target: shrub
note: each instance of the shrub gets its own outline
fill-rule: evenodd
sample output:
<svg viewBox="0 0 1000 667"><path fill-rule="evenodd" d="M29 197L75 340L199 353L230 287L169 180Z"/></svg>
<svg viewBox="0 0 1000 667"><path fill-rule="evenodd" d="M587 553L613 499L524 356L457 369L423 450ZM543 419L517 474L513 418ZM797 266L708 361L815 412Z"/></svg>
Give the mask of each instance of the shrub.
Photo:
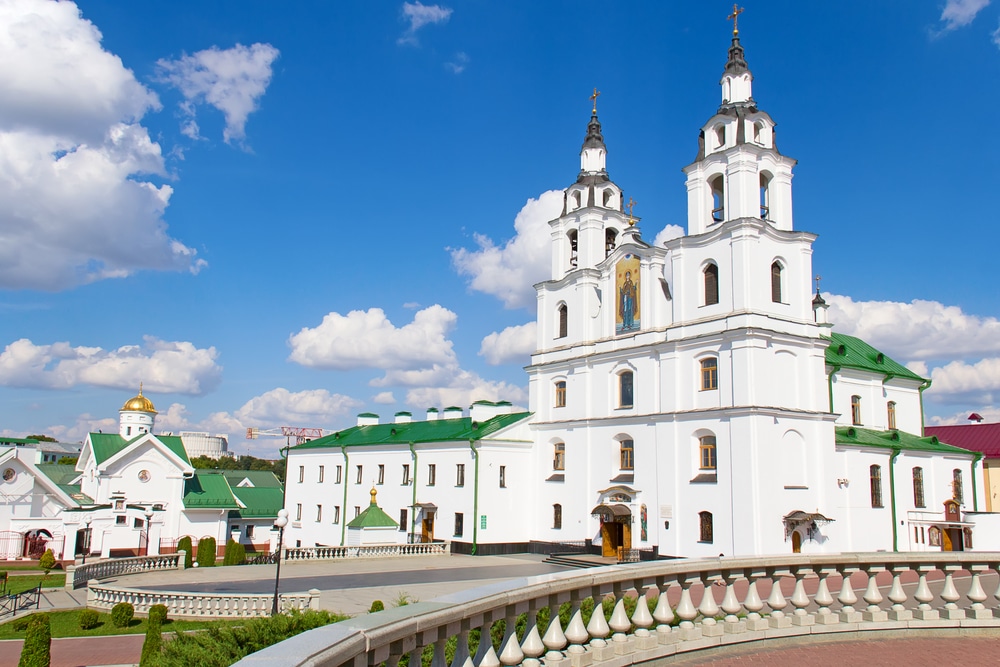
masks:
<svg viewBox="0 0 1000 667"><path fill-rule="evenodd" d="M112 608L111 615L112 622L116 627L121 628L128 627L134 616L134 608L132 604L126 602L122 602L117 604Z"/></svg>
<svg viewBox="0 0 1000 667"><path fill-rule="evenodd" d="M16 619L11 623L11 626L15 632L23 632L27 629L29 624L33 621L34 615L30 615Z"/></svg>
<svg viewBox="0 0 1000 667"><path fill-rule="evenodd" d="M216 565L216 554L217 546L215 538L211 537L206 537L199 540L197 552L197 562L199 567L210 567Z"/></svg>
<svg viewBox="0 0 1000 667"><path fill-rule="evenodd" d="M81 629L88 630L98 627L100 624L100 619L97 611L90 609L83 609L79 615L79 624Z"/></svg>
<svg viewBox="0 0 1000 667"><path fill-rule="evenodd" d="M56 561L52 549L46 549L39 561L39 567L44 570L46 578L50 572L56 566Z"/></svg>
<svg viewBox="0 0 1000 667"><path fill-rule="evenodd" d="M186 552L185 563L185 569L191 569L193 562L193 552L192 539L188 536L184 536L178 541L177 546L178 551L183 550Z"/></svg>
<svg viewBox="0 0 1000 667"><path fill-rule="evenodd" d="M380 600L374 600L369 610L369 613L373 613L385 610L384 603Z"/></svg>
<svg viewBox="0 0 1000 667"><path fill-rule="evenodd" d="M34 614L30 618L19 662L17 667L49 667L50 663L51 633L48 614Z"/></svg>
<svg viewBox="0 0 1000 667"><path fill-rule="evenodd" d="M246 559L246 551L244 546L234 540L231 539L227 542L224 556L223 565L227 566L232 565L240 565L245 563Z"/></svg>
<svg viewBox="0 0 1000 667"><path fill-rule="evenodd" d="M155 605L150 608L146 633L142 649L139 667L152 667L158 664L162 646L162 624L167 615L167 608L163 605Z"/></svg>
<svg viewBox="0 0 1000 667"><path fill-rule="evenodd" d="M150 607L148 614L150 619L157 618L161 624L167 620L168 610L166 606L162 604L157 604Z"/></svg>

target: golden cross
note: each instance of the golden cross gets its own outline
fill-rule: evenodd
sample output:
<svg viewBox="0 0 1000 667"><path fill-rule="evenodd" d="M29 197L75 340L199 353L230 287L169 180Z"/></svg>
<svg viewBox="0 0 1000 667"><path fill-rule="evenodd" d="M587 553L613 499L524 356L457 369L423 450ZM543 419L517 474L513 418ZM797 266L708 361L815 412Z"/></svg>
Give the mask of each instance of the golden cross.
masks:
<svg viewBox="0 0 1000 667"><path fill-rule="evenodd" d="M816 275L814 279L816 283L816 289L818 295L820 288L821 275Z"/></svg>
<svg viewBox="0 0 1000 667"><path fill-rule="evenodd" d="M626 207L628 211L628 223L630 226L634 225L633 212L633 208L637 203L631 196Z"/></svg>
<svg viewBox="0 0 1000 667"><path fill-rule="evenodd" d="M733 12L727 16L727 20L733 20L733 34L736 35L738 34L738 16L746 10L742 8L739 8L737 4L734 3L733 8Z"/></svg>
<svg viewBox="0 0 1000 667"><path fill-rule="evenodd" d="M601 94L595 86L593 93L589 98L593 101L592 113L596 115L596 107L597 99Z"/></svg>

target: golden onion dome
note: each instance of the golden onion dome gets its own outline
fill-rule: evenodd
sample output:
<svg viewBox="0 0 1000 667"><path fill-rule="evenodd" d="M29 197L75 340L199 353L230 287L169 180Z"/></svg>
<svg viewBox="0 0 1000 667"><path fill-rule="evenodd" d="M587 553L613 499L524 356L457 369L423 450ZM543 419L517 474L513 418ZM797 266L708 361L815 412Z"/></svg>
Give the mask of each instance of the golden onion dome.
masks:
<svg viewBox="0 0 1000 667"><path fill-rule="evenodd" d="M142 394L142 385L140 382L140 387L138 395L126 401L120 411L133 411L155 413L157 412L152 402Z"/></svg>

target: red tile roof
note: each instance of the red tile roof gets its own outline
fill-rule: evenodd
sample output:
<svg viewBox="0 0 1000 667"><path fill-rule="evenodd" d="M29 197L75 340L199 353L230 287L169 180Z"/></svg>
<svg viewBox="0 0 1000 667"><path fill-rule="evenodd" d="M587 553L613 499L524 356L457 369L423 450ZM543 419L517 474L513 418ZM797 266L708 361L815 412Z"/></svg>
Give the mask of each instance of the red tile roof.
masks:
<svg viewBox="0 0 1000 667"><path fill-rule="evenodd" d="M942 442L973 451L982 452L987 458L1000 458L1000 423L991 423L987 424L971 424L944 426L925 427L925 436L935 435Z"/></svg>

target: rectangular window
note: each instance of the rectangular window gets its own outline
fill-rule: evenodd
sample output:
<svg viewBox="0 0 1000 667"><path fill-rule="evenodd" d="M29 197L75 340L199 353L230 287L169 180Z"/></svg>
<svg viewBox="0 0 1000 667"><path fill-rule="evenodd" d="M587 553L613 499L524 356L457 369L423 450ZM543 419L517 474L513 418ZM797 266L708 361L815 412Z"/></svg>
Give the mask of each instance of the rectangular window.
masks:
<svg viewBox="0 0 1000 667"><path fill-rule="evenodd" d="M633 440L622 440L620 443L620 470L634 470L634 444Z"/></svg>
<svg viewBox="0 0 1000 667"><path fill-rule="evenodd" d="M714 538L713 515L709 512L705 511L699 513L700 535L700 542L707 543L712 543Z"/></svg>
<svg viewBox="0 0 1000 667"><path fill-rule="evenodd" d="M715 436L704 436L699 439L700 459L700 469L705 470L715 470L717 466L716 461L716 440Z"/></svg>
<svg viewBox="0 0 1000 667"><path fill-rule="evenodd" d="M872 465L870 468L870 486L871 508L883 508L882 493L881 470L880 465Z"/></svg>
<svg viewBox="0 0 1000 667"><path fill-rule="evenodd" d="M913 480L914 503L916 507L921 508L925 507L924 489L923 482L923 472L921 467L915 467L912 472Z"/></svg>
<svg viewBox="0 0 1000 667"><path fill-rule="evenodd" d="M140 529L144 528L143 527L144 523L143 519L138 518L134 518L133 524L133 528Z"/></svg>
<svg viewBox="0 0 1000 667"><path fill-rule="evenodd" d="M359 506L355 506L355 510L354 517L356 518L360 515L361 511L361 507Z"/></svg>
<svg viewBox="0 0 1000 667"><path fill-rule="evenodd" d="M127 518L125 515L121 515L116 517L116 525L125 526L127 525Z"/></svg>
<svg viewBox="0 0 1000 667"><path fill-rule="evenodd" d="M565 443L554 443L554 451L553 470L562 471L565 469Z"/></svg>
<svg viewBox="0 0 1000 667"><path fill-rule="evenodd" d="M559 381L555 383L555 407L566 407L566 381Z"/></svg>
<svg viewBox="0 0 1000 667"><path fill-rule="evenodd" d="M553 504L553 529L562 529L562 504Z"/></svg>
<svg viewBox="0 0 1000 667"><path fill-rule="evenodd" d="M325 472L325 466L321 465L320 465L318 469L318 480L319 484L324 482Z"/></svg>
<svg viewBox="0 0 1000 667"><path fill-rule="evenodd" d="M362 484L363 478L363 465L357 465L356 467L357 471L356 484Z"/></svg>
<svg viewBox="0 0 1000 667"><path fill-rule="evenodd" d="M334 506L333 524L339 524L340 522L340 506Z"/></svg>
<svg viewBox="0 0 1000 667"><path fill-rule="evenodd" d="M427 486L434 486L436 483L436 464L428 464L428 477Z"/></svg>
<svg viewBox="0 0 1000 667"><path fill-rule="evenodd" d="M384 464L378 464L378 479L377 484L381 485L384 484L384 480L385 468Z"/></svg>
<svg viewBox="0 0 1000 667"><path fill-rule="evenodd" d="M454 537L462 537L464 530L464 515L461 513L455 513L455 522Z"/></svg>
<svg viewBox="0 0 1000 667"><path fill-rule="evenodd" d="M402 464L402 485L410 485L410 468L409 464Z"/></svg>
<svg viewBox="0 0 1000 667"><path fill-rule="evenodd" d="M506 488L507 484L506 483L506 466L501 465L499 468L499 488Z"/></svg>
<svg viewBox="0 0 1000 667"><path fill-rule="evenodd" d="M851 397L851 403L852 425L862 425L861 406L861 397L856 395Z"/></svg>
<svg viewBox="0 0 1000 667"><path fill-rule="evenodd" d="M301 483L304 481L304 470L305 470L304 466L299 466L298 482Z"/></svg>
<svg viewBox="0 0 1000 667"><path fill-rule="evenodd" d="M897 429L896 420L896 403L893 401L889 401L887 404L887 425L888 429L893 430Z"/></svg>
<svg viewBox="0 0 1000 667"><path fill-rule="evenodd" d="M400 509L399 530L402 532L408 532L408 509Z"/></svg>
<svg viewBox="0 0 1000 667"><path fill-rule="evenodd" d="M634 376L632 372L627 371L620 374L619 379L619 407L624 408L629 408L633 407L634 395L633 386Z"/></svg>
<svg viewBox="0 0 1000 667"><path fill-rule="evenodd" d="M701 360L701 391L714 390L718 389L718 361L714 358Z"/></svg>
<svg viewBox="0 0 1000 667"><path fill-rule="evenodd" d="M250 524L246 524L245 534L247 539L252 539L254 536L254 525Z"/></svg>
<svg viewBox="0 0 1000 667"><path fill-rule="evenodd" d="M335 483L339 485L342 481L342 468L341 464L336 466L336 470Z"/></svg>
<svg viewBox="0 0 1000 667"><path fill-rule="evenodd" d="M322 506L323 505L319 504L315 507L317 507L316 518L316 522L321 522L322 520Z"/></svg>
<svg viewBox="0 0 1000 667"><path fill-rule="evenodd" d="M465 464L457 464L456 475L456 486L461 487L465 486Z"/></svg>
<svg viewBox="0 0 1000 667"><path fill-rule="evenodd" d="M296 510L295 521L301 521L302 515L302 507L301 503L296 505Z"/></svg>

